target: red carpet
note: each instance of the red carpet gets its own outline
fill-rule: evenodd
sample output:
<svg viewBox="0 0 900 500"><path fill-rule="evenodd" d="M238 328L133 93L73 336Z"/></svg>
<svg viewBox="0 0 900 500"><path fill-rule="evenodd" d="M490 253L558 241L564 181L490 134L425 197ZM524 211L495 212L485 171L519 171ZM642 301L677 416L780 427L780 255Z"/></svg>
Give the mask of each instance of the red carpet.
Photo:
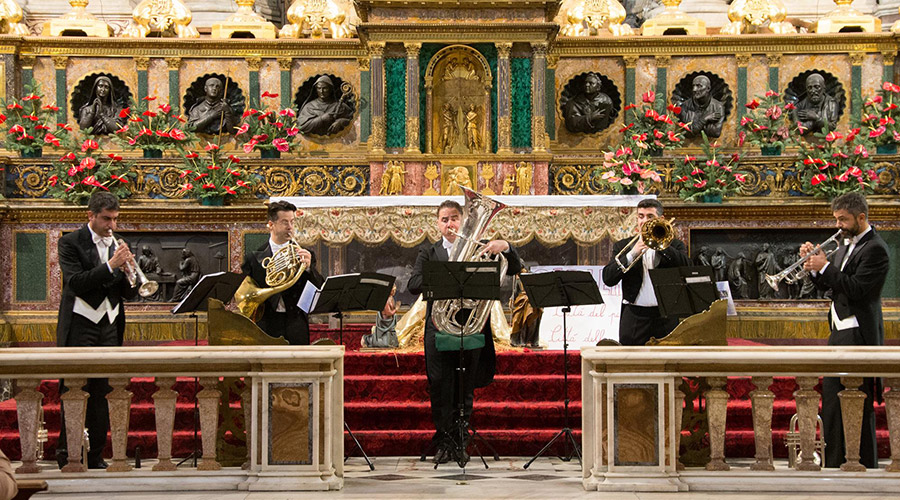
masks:
<svg viewBox="0 0 900 500"><path fill-rule="evenodd" d="M429 443L433 432L422 353L400 354L357 351L360 337L369 331L368 325L350 325L345 329L344 338L349 350L345 360L345 420L370 456L417 456ZM562 355L561 351L499 352L494 384L476 391L473 426L503 456L529 456L534 454L564 426L563 401L564 397ZM727 424L726 457L753 457L754 449L749 393L753 388L748 378L731 378L727 388L731 395ZM156 389L150 378L134 378L129 388L134 394L129 435L129 455L133 455L135 446L140 446L143 458L156 456L155 423L151 395ZM176 385L179 395L173 451L175 456L186 456L192 449L193 379L180 379ZM776 457L787 457L782 437L795 410L792 394L797 387L792 378L777 378L773 387L776 396L773 426L776 430L773 448ZM20 457L15 401L0 402L0 448L14 460ZM59 426L59 404L56 381L45 381L40 389L46 396L44 400L45 420L51 436L44 450L48 459L54 455ZM569 371L570 425L580 440L581 415L580 362L578 352L569 352ZM883 405L876 407L880 456L890 456ZM312 340L325 336L338 340L338 333L315 325ZM352 450L349 438L345 449ZM553 453L563 453L559 445ZM106 454L111 454L108 444Z"/></svg>

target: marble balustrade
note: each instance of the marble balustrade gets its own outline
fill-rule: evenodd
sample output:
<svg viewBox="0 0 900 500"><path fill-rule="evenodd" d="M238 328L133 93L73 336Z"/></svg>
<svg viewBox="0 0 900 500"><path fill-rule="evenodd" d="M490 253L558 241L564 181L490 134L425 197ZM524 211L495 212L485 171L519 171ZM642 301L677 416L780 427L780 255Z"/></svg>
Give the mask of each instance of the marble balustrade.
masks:
<svg viewBox="0 0 900 500"><path fill-rule="evenodd" d="M828 492L895 491L900 481L900 391L900 347L849 347L807 346L801 347L592 347L582 349L582 399L583 486L586 490L619 491L735 491L751 488L757 491L791 492L803 490ZM705 467L685 468L679 458L685 395L679 388L686 377L703 377L710 388L704 393L709 431L710 460ZM878 469L868 470L858 462L864 395L859 389L865 377L882 377L891 449L890 460L881 459ZM839 377L845 389L839 394L845 434L846 460L839 468L822 468L816 452L817 420L821 395L815 388L822 376ZM754 459L730 460L725 455L729 394L725 389L729 377L749 378L755 389L749 393L756 450ZM799 438L799 458L791 469L785 461L773 461L773 431L772 422L775 395L771 389L774 377L794 377L799 388L794 392Z"/></svg>
<svg viewBox="0 0 900 500"><path fill-rule="evenodd" d="M225 490L276 491L334 490L343 488L343 346L244 346L156 347L61 348L30 348L4 349L0 363L0 377L15 380L19 432L23 459L17 471L20 478L43 478L55 492L133 491L137 483L143 491ZM66 416L69 462L62 470L42 468L36 460L38 453L37 430L40 424L42 394L37 390L42 380L64 378L69 391L61 397ZM108 378L112 391L107 395L113 455L107 470L87 470L81 463L84 414L88 393L82 389L88 378ZM155 413L158 454L154 465L136 470L126 456L127 438L132 399L128 386L132 377L153 377L158 389L152 396ZM240 395L248 446L248 461L241 467L222 467L216 457L220 404L225 378L242 378L246 386ZM179 377L196 378L199 388L197 394L202 455L195 468L189 461L177 468L171 453L177 395L173 387Z"/></svg>

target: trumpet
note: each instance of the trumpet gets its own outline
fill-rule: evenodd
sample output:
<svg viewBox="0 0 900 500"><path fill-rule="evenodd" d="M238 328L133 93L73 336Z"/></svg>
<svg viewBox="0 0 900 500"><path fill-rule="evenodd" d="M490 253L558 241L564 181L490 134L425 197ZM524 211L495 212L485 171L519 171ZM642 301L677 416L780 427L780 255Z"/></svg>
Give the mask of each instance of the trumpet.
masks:
<svg viewBox="0 0 900 500"><path fill-rule="evenodd" d="M635 235L615 257L615 261L623 273L628 272L640 259L643 255L643 252L633 260L627 267L622 265L620 261L620 257L628 253L636 244L638 240L642 238L645 244L650 248L657 251L665 250L671 243L675 237L675 233L673 225L674 217L670 219L654 218L644 223L639 234Z"/></svg>
<svg viewBox="0 0 900 500"><path fill-rule="evenodd" d="M155 294L159 288L159 284L155 281L149 280L145 275L132 257L131 259L124 264L123 269L127 279L132 288L139 286L138 294L142 297L149 297ZM114 238L116 245L113 251L122 245L127 245L123 238Z"/></svg>
<svg viewBox="0 0 900 500"><path fill-rule="evenodd" d="M842 231L839 230L826 240L817 246L805 256L800 258L790 266L775 275L766 274L765 280L770 287L777 291L779 290L779 284L782 280L788 284L793 284L802 280L808 275L808 271L803 269L804 264L812 255L824 250L826 258L835 252L840 245L840 238ZM825 247L832 244L836 245L833 249L825 250Z"/></svg>

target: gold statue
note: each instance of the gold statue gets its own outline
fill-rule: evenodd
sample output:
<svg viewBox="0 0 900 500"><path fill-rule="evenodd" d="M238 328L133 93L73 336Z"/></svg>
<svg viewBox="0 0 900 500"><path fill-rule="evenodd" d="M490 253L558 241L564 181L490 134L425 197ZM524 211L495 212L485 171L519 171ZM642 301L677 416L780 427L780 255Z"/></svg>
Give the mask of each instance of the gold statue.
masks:
<svg viewBox="0 0 900 500"><path fill-rule="evenodd" d="M606 30L614 36L634 35L634 30L628 25L623 23L627 14L625 8L616 0L585 0L567 12L567 24L562 29L561 35L570 36L582 36L599 35ZM587 24L587 30L583 27Z"/></svg>
<svg viewBox="0 0 900 500"><path fill-rule="evenodd" d="M430 163L426 168L424 175L427 182L427 187L423 193L423 195L439 195L440 193L434 189L433 185L435 180L439 178L438 168L435 163Z"/></svg>
<svg viewBox="0 0 900 500"><path fill-rule="evenodd" d="M390 175L389 180L389 186L387 190L387 195L398 195L402 194L406 172L404 169L404 162L395 160L387 163L386 170Z"/></svg>
<svg viewBox="0 0 900 500"><path fill-rule="evenodd" d="M775 34L791 34L797 31L791 23L784 21L786 17L786 10L781 0L735 0L731 5L728 12L728 16L731 22L721 28L720 33L724 34L735 35L743 33L756 33L768 23L768 28Z"/></svg>
<svg viewBox="0 0 900 500"><path fill-rule="evenodd" d="M676 30L683 30L686 35L706 35L706 29L705 22L701 19L690 16L679 10L679 6L682 0L662 0L663 5L666 5L664 11L643 23L641 35L645 36L664 35Z"/></svg>
<svg viewBox="0 0 900 500"><path fill-rule="evenodd" d="M17 4L15 0L0 0L0 34L6 34L18 36L27 36L31 34L26 25L21 22L24 16L22 8Z"/></svg>
<svg viewBox="0 0 900 500"><path fill-rule="evenodd" d="M457 138L459 133L456 121L456 112L449 102L442 105L441 118L441 128L440 153L450 153L456 144Z"/></svg>
<svg viewBox="0 0 900 500"><path fill-rule="evenodd" d="M386 164L381 178L381 185L379 191L379 195L387 195L389 189L391 174L391 169L389 168L389 164Z"/></svg>
<svg viewBox="0 0 900 500"><path fill-rule="evenodd" d="M515 174L507 175L504 179L501 195L515 195L517 184L517 179Z"/></svg>
<svg viewBox="0 0 900 500"><path fill-rule="evenodd" d="M287 12L288 23L283 26L278 35L281 38L299 38L306 35L312 38L326 38L326 28L331 38L337 39L354 37L352 31L347 21L347 14L341 10L333 0L294 0Z"/></svg>
<svg viewBox="0 0 900 500"><path fill-rule="evenodd" d="M143 38L154 33L158 33L164 36L174 36L178 38L199 38L199 33L196 28L190 25L192 18L192 11L180 0L142 0L135 8L133 12L133 23L122 32L122 37Z"/></svg>
<svg viewBox="0 0 900 500"><path fill-rule="evenodd" d="M470 153L477 153L481 148L481 139L478 126L479 115L475 105L471 103L465 115L466 123L466 130L467 146Z"/></svg>
<svg viewBox="0 0 900 500"><path fill-rule="evenodd" d="M212 25L211 38L232 38L235 33L247 33L252 34L253 38L260 39L274 39L276 35L275 25L267 21L253 10L254 5L256 0L235 0L239 8L223 23L216 23Z"/></svg>
<svg viewBox="0 0 900 500"><path fill-rule="evenodd" d="M42 36L61 36L65 34L82 33L86 36L91 37L110 37L113 33L113 29L106 23L98 19L85 10L90 0L69 0L69 4L72 6L73 10L62 16L44 23L42 32Z"/></svg>
<svg viewBox="0 0 900 500"><path fill-rule="evenodd" d="M516 168L516 173L518 192L519 195L527 195L531 194L532 177L533 167L529 162L521 161Z"/></svg>
<svg viewBox="0 0 900 500"><path fill-rule="evenodd" d="M462 195L463 193L459 186L472 189L472 185L469 171L467 167L459 166L452 169L448 174L449 194L454 195Z"/></svg>

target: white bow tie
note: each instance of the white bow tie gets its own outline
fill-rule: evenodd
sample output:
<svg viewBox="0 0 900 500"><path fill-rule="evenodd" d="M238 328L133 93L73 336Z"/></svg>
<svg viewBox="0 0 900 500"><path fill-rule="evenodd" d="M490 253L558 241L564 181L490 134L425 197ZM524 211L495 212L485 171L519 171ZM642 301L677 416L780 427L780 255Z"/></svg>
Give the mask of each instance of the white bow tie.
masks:
<svg viewBox="0 0 900 500"><path fill-rule="evenodd" d="M102 237L93 233L92 238L94 244L100 244L105 247L110 247L113 242L113 237L111 236Z"/></svg>

